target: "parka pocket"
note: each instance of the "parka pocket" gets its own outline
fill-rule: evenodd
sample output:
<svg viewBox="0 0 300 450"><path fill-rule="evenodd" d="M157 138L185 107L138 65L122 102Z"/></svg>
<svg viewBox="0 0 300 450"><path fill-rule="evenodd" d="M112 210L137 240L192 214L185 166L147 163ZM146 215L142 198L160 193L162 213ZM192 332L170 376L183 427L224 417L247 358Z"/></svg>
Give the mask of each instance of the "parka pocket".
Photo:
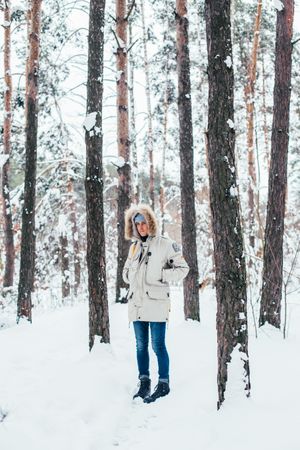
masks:
<svg viewBox="0 0 300 450"><path fill-rule="evenodd" d="M146 293L149 298L149 299L158 300L169 300L170 295L169 290L167 286L147 286L147 290Z"/></svg>
<svg viewBox="0 0 300 450"><path fill-rule="evenodd" d="M139 264L138 260L133 260L130 265L129 268L128 273L128 277L130 284L134 281L135 276L138 270Z"/></svg>

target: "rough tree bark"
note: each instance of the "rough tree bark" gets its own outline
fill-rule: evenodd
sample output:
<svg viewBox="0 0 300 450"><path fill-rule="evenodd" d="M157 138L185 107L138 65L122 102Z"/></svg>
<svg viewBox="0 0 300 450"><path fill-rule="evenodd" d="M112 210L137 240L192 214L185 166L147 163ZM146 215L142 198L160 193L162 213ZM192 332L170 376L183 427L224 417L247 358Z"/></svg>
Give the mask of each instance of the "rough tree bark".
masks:
<svg viewBox="0 0 300 450"><path fill-rule="evenodd" d="M146 93L147 107L148 129L147 142L149 161L149 191L150 203L153 210L155 209L154 182L154 173L153 152L154 154L153 145L153 135L152 116L151 101L150 82L149 67L147 45L147 32L145 24L144 2L145 1L141 0L140 4L141 6L141 12L143 35L144 64L146 86L145 84Z"/></svg>
<svg viewBox="0 0 300 450"><path fill-rule="evenodd" d="M27 0L26 24L27 38L26 60L25 73L25 79L28 80L29 63L30 49L30 39L31 27L32 7L32 0ZM28 82L26 82L25 87L25 98L27 98L28 94ZM27 102L25 102L25 117L27 117Z"/></svg>
<svg viewBox="0 0 300 450"><path fill-rule="evenodd" d="M105 244L104 221L103 188L104 184L103 176L102 153L103 146L102 125L103 74L104 25L105 5L105 0L91 0L89 16L88 51L87 107L87 117L85 122L86 162L86 177L85 181L87 222L87 257L89 300L89 350L94 346L95 336L100 336L100 342L108 343L110 340L106 272Z"/></svg>
<svg viewBox="0 0 300 450"><path fill-rule="evenodd" d="M22 214L20 273L18 289L18 301L17 318L26 317L30 322L32 319L32 312L31 293L33 288L35 253L35 208L36 186L37 135L38 127L38 88L39 66L40 37L41 15L41 8L42 0L32 0L31 21L29 39L29 55L27 67L26 109L25 142L26 161L25 166L24 199Z"/></svg>
<svg viewBox="0 0 300 450"><path fill-rule="evenodd" d="M184 311L186 319L200 320L199 307L199 275L197 258L196 231L195 197L194 186L193 138L190 69L188 34L187 0L176 0L176 34L177 56L178 88L178 111L179 121L180 155L181 188L182 234L182 239L183 255L187 262L190 268L189 272L183 283L184 291Z"/></svg>
<svg viewBox="0 0 300 450"><path fill-rule="evenodd" d="M127 291L127 287L123 280L122 275L123 269L128 253L130 243L124 239L124 231L125 223L124 214L126 209L129 208L131 201L131 168L129 163L130 159L130 146L128 116L128 93L127 70L127 29L128 17L126 14L126 0L116 0L116 31L115 36L117 44L116 56L117 68L117 129L118 153L125 163L118 167L119 182L118 187L118 210L117 214L118 220L118 249L117 268L116 291L116 301L123 303L127 302L126 295Z"/></svg>
<svg viewBox="0 0 300 450"><path fill-rule="evenodd" d="M259 216L259 199L257 185L257 181L254 150L254 108L255 86L256 78L257 56L259 44L260 29L262 10L262 4L261 0L258 0L254 28L252 48L247 70L247 83L245 89L245 97L247 117L247 138L248 160L248 173L249 177L248 196L248 203L249 213L248 217L249 225L249 240L251 248L255 248L255 227L256 217ZM250 258L250 265L252 264L252 260Z"/></svg>
<svg viewBox="0 0 300 450"><path fill-rule="evenodd" d="M282 281L283 273L283 242L287 181L287 166L289 135L289 117L291 86L292 44L294 9L294 0L282 0L283 9L277 12L275 59L275 71L273 119L271 143L271 155L269 175L267 215L266 221L264 251L262 287L262 293L259 322L260 327L266 322L280 329L281 316Z"/></svg>
<svg viewBox="0 0 300 450"><path fill-rule="evenodd" d="M9 177L10 167L9 158L11 147L11 132L12 114L11 109L12 87L11 64L10 65L11 53L11 27L10 4L10 0L5 0L4 3L4 59L4 81L5 85L4 96L4 113L3 136L3 153L9 156L7 160L3 166L2 171L2 194L3 200L2 205L4 230L5 252L5 266L3 282L3 287L8 287L13 285L15 255L13 226L10 200Z"/></svg>
<svg viewBox="0 0 300 450"><path fill-rule="evenodd" d="M235 159L234 150L235 144L233 95L234 91L234 83L232 63L231 27L230 12L230 0L206 0L205 7L208 56L208 80L209 84L208 125L207 138L210 186L210 203L212 215L212 220L216 277L217 313L218 369L218 409L224 400L228 373L228 364L232 358L233 350L238 349L242 369L244 373L242 382L247 396L250 392L250 382L248 352L246 273L242 233L240 221L239 199L237 191Z"/></svg>

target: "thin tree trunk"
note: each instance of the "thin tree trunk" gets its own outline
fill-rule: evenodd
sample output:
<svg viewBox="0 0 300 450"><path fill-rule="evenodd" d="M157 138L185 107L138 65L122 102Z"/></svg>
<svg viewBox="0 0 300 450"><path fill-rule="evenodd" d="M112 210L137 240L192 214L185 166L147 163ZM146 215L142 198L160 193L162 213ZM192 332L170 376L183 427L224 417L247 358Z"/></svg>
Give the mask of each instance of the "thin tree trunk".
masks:
<svg viewBox="0 0 300 450"><path fill-rule="evenodd" d="M163 105L163 137L162 160L162 165L160 181L159 200L160 205L161 221L161 234L164 235L165 233L165 209L166 199L165 195L166 185L166 175L165 171L166 163L166 153L168 146L168 114L169 110L170 70L170 66L169 62L170 58L170 50L168 49L166 53L165 76L164 96ZM169 6L168 1L165 1L166 24L166 28L164 31L164 39L168 40L170 31L169 14L168 8Z"/></svg>
<svg viewBox="0 0 300 450"><path fill-rule="evenodd" d="M281 319L282 280L283 274L283 242L287 181L287 166L289 135L289 119L291 84L292 48L292 41L294 10L294 0L283 0L283 9L277 12L275 59L274 101L271 146L271 159L270 163L268 197L265 237L262 290L259 324L261 327L266 322L280 329Z"/></svg>
<svg viewBox="0 0 300 450"><path fill-rule="evenodd" d="M249 239L251 248L255 248L255 219L257 215L256 212L259 208L257 190L257 182L254 147L254 109L255 87L256 78L257 56L259 44L260 27L262 11L262 4L261 0L258 0L254 28L252 49L248 64L247 75L247 84L245 90L245 95L247 118L247 136L248 158L248 164L249 184L248 188L249 228ZM250 258L250 264L253 262Z"/></svg>
<svg viewBox="0 0 300 450"><path fill-rule="evenodd" d="M186 319L200 320L199 307L199 275L197 257L196 232L195 196L194 187L194 168L192 114L190 74L190 67L188 33L187 0L176 0L176 32L177 54L178 90L178 107L180 142L180 162L181 184L182 235L183 254L190 268L189 272L183 283L184 289L184 311Z"/></svg>
<svg viewBox="0 0 300 450"><path fill-rule="evenodd" d="M74 198L74 193L73 182L72 177L68 176L67 188L68 194L68 201L70 218L71 226L72 237L73 251L74 277L74 292L75 296L77 296L81 278L80 250L79 247L79 237L77 223L77 215L76 204Z"/></svg>
<svg viewBox="0 0 300 450"><path fill-rule="evenodd" d="M165 218L166 210L165 212L166 198L166 154L168 147L168 132L169 124L168 119L170 99L170 50L169 45L166 50L165 75L164 95L163 106L163 137L162 160L162 165L160 177L159 197L159 201L161 222L161 231L162 237L165 233L166 220ZM164 40L168 40L170 37L170 22L169 5L168 0L165 0L165 19Z"/></svg>
<svg viewBox="0 0 300 450"><path fill-rule="evenodd" d="M42 0L32 0L30 40L30 48L27 73L26 120L25 134L26 132L25 145L26 158L25 169L24 194L24 201L22 215L21 249L20 268L20 274L18 290L18 309L17 314L18 320L22 317L26 317L30 322L32 319L32 312L31 293L33 289L35 254L35 208L36 186L37 135L38 129L38 88L39 66L40 38L41 14L41 8Z"/></svg>
<svg viewBox="0 0 300 450"><path fill-rule="evenodd" d="M117 49L116 54L118 79L117 80L117 115L118 151L119 157L123 158L124 164L118 168L119 181L118 190L118 249L117 268L116 291L116 302L126 303L127 287L123 280L122 275L124 265L127 258L129 247L129 242L124 239L124 233L125 223L124 214L126 209L129 208L131 201L131 168L129 163L130 159L130 146L129 135L128 112L128 94L127 71L127 25L128 19L126 15L126 0L117 0L116 5L116 33Z"/></svg>
<svg viewBox="0 0 300 450"><path fill-rule="evenodd" d="M246 272L240 216L239 198L237 189L234 147L235 143L234 120L234 81L232 64L224 63L232 60L231 28L230 11L230 0L206 0L206 22L208 61L209 100L207 140L208 150L210 189L210 201L212 216L215 267L216 272L217 319L218 364L218 409L224 400L228 373L228 364L232 359L233 350L237 349L240 353L240 360L241 368L244 372L243 380L245 392L248 397L250 390L250 384L248 350Z"/></svg>
<svg viewBox="0 0 300 450"><path fill-rule="evenodd" d="M62 301L64 302L65 299L70 296L70 274L69 259L68 244L68 240L66 232L65 231L60 234L59 242L60 241L61 264L62 287Z"/></svg>
<svg viewBox="0 0 300 450"><path fill-rule="evenodd" d="M131 157L133 173L133 182L134 186L133 191L135 201L137 204L139 203L140 193L138 169L137 151L136 138L135 110L134 87L134 59L131 51L129 54L129 64L130 84L129 91L130 113L130 131L131 153ZM129 47L133 46L132 35L132 21L129 21Z"/></svg>
<svg viewBox="0 0 300 450"><path fill-rule="evenodd" d="M166 151L168 144L168 103L169 76L168 71L166 71L165 88L165 92L163 106L164 115L163 120L163 137L162 160L162 167L160 180L160 194L159 198L160 202L161 222L161 234L164 235L165 231L165 202L166 204L165 195L165 180L166 176L165 172L166 158Z"/></svg>
<svg viewBox="0 0 300 450"><path fill-rule="evenodd" d="M4 98L4 107L3 144L3 153L9 157L11 150L11 132L12 114L11 109L12 87L11 64L10 65L11 53L11 28L10 5L10 1L6 0L4 2L4 81L5 85ZM8 287L13 285L15 255L13 226L10 200L9 179L10 165L9 158L2 168L2 195L3 199L2 206L4 222L5 259L5 268L3 282L3 287Z"/></svg>
<svg viewBox="0 0 300 450"><path fill-rule="evenodd" d="M147 47L147 33L145 24L144 1L145 0L141 0L141 14L142 20L143 38L144 60L144 66L146 82L146 94L147 106L148 126L147 145L148 149L149 161L150 166L149 169L149 194L151 206L154 211L155 206L154 185L154 178L153 149L153 131L152 120L151 99L150 84L149 67Z"/></svg>
<svg viewBox="0 0 300 450"><path fill-rule="evenodd" d="M110 340L106 272L104 217L103 190L104 185L102 155L103 148L102 121L103 77L104 22L105 8L105 0L90 0L88 44L88 68L87 91L87 117L85 122L86 162L86 177L85 181L87 222L87 257L89 300L89 350L93 347L96 335L100 337L100 342L108 343Z"/></svg>

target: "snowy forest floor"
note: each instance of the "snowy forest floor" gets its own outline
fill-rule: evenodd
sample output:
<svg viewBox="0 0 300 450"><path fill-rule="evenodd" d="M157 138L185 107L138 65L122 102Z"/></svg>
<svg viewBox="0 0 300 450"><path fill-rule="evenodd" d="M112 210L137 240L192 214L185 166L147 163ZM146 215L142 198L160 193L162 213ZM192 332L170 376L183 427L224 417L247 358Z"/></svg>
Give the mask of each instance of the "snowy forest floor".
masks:
<svg viewBox="0 0 300 450"><path fill-rule="evenodd" d="M183 302L181 289L173 288L172 312L167 337L171 366L171 394L150 405L131 401L137 382L133 327L128 328L127 305L112 304L110 308L111 332L111 344L96 344L92 352L88 352L88 307L86 303L41 313L34 311L33 324L25 323L0 330L1 369L0 374L0 450L110 450L116 449L129 450L171 449L176 450L254 450L300 450L299 422L300 374L300 303L294 298L290 319L288 339L283 340L281 333L268 326L261 328L257 340L251 327L249 347L252 389L250 399L244 398L239 371L232 365L225 403L217 412L215 304L215 292L207 290L201 297L201 324L183 320ZM156 360L151 352L152 386L156 384Z"/></svg>

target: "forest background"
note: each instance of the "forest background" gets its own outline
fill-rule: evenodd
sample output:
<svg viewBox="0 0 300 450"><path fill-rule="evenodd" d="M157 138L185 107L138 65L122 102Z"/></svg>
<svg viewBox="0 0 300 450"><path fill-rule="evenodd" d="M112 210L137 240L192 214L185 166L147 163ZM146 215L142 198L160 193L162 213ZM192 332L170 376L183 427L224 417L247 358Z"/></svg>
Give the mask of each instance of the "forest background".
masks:
<svg viewBox="0 0 300 450"><path fill-rule="evenodd" d="M79 256L81 264L81 296L86 290L85 249L85 196L84 192L85 148L83 128L86 110L88 3L79 1L69 2L48 1L43 4L41 38L39 106L37 201L36 216L37 265L36 270L36 302L40 302L40 291L50 288L53 305L61 304L62 300L60 242L62 233L68 235L68 242L72 241L70 220L68 216L69 204L66 200L68 182L72 179L78 226ZM146 3L146 26L153 127L156 207L159 208L159 189L163 154L165 158L167 233L180 243L180 196L179 151L176 90L177 86L174 11L170 2L150 2ZM197 236L200 279L212 279L212 239L209 220L208 178L205 143L208 86L206 72L207 62L204 11L204 4L192 1L189 5L189 26L193 119ZM252 299L257 299L262 242L257 240L254 254L247 241L247 231L249 177L247 161L245 93L247 62L252 43L256 3L235 1L232 5L233 60L235 79L235 106L236 156L241 204L247 256L255 262ZM116 196L118 155L116 141L116 78L114 22L114 2L109 2L106 9L105 24L103 115L103 156L105 168L105 223L107 246L107 269L109 292L114 290L117 233L116 218ZM273 1L264 3L257 66L257 79L255 87L255 159L261 224L256 224L257 229L264 224L266 209L274 76L275 9ZM12 3L12 50L13 107L10 180L17 261L20 244L20 229L24 167L24 111L26 44L26 1ZM132 148L137 150L138 174L142 200L148 202L149 164L147 150L148 129L143 31L139 5L131 14L132 48L129 53L129 69L133 74L132 94L135 110L135 127ZM289 271L298 242L299 220L299 88L299 43L293 51L291 111L288 182L285 240L285 271ZM296 1L294 27L296 40L299 27L299 6ZM166 88L167 92L167 141L164 132ZM74 286L74 270L66 269L72 286ZM68 249L70 260L74 259L74 251L71 244ZM2 252L2 270L4 270L4 256ZM5 91L3 76L1 92Z"/></svg>

